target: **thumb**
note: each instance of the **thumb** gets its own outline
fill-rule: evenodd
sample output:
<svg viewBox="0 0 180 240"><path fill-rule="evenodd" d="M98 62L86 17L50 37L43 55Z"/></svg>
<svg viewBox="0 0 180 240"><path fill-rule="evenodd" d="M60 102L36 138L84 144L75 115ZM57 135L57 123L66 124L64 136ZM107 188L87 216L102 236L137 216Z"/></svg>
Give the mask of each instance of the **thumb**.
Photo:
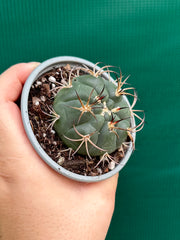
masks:
<svg viewBox="0 0 180 240"><path fill-rule="evenodd" d="M23 85L29 75L33 70L39 63L35 62L30 62L32 63L23 63L17 64L11 67L2 74L0 76L0 102L1 106L0 111L0 140L4 142L4 143L13 142L17 142L18 140L19 145L24 143L28 141L23 127L21 117L20 110L16 104L13 102L17 100L21 93Z"/></svg>
<svg viewBox="0 0 180 240"><path fill-rule="evenodd" d="M14 65L8 69L3 73L0 76L0 102L5 101L16 101L20 95L24 83L29 75L39 64L38 62L32 62L28 63L21 63Z"/></svg>

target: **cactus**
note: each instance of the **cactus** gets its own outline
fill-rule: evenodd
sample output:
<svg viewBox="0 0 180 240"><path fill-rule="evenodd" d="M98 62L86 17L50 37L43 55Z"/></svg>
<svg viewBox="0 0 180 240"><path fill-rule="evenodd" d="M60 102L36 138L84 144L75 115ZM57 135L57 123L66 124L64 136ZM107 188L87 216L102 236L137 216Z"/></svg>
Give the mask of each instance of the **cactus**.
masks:
<svg viewBox="0 0 180 240"><path fill-rule="evenodd" d="M80 69L87 73L83 75L71 76L69 78L69 82L59 87L60 88L54 100L53 109L55 117L53 122L54 128L61 139L68 148L74 150L74 154L79 153L77 154L87 155L90 159L95 156L107 156L111 159L109 155L121 147L124 142L126 142L128 137L134 144L131 132L140 130L143 127L144 119L138 116L133 109L137 99L138 98L133 87L122 89L127 80L122 81L122 75L120 72L120 78L117 77L117 83L113 82L102 77L102 73L107 72L111 72L107 66L105 71L105 66L96 72L95 71L95 67L93 70L85 68ZM138 125L133 127L131 125L131 119L133 115L141 121ZM124 95L129 95L134 97L134 100L131 106L126 102ZM128 92L128 90L134 90L133 94Z"/></svg>

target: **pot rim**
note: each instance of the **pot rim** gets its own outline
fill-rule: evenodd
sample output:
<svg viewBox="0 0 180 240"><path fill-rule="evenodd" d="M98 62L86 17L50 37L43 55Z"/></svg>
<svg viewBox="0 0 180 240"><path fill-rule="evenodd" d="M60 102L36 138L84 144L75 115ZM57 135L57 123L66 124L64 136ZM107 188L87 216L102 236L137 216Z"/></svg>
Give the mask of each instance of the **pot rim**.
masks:
<svg viewBox="0 0 180 240"><path fill-rule="evenodd" d="M44 161L52 168L57 172L71 179L82 182L96 182L104 180L114 175L120 171L125 165L129 159L133 151L132 141L124 157L116 167L112 170L107 173L97 176L85 176L74 173L67 170L55 162L43 149L40 145L35 136L31 127L29 118L28 109L28 103L29 93L31 86L36 79L41 75L53 67L56 66L66 65L67 63L72 64L82 65L83 64L91 68L93 68L95 64L82 58L70 56L62 56L51 58L43 62L33 70L34 71L30 74L25 83L23 89L21 96L21 114L24 127L26 133L32 145L35 150ZM135 124L135 120L134 115L131 119L131 124L134 128ZM103 73L102 76L107 79L109 79L109 75L107 73ZM132 136L135 142L136 135L133 131ZM130 107L130 104L126 96L123 96L126 100ZM100 67L96 66L96 70L100 70ZM110 80L114 82L114 80L110 75Z"/></svg>

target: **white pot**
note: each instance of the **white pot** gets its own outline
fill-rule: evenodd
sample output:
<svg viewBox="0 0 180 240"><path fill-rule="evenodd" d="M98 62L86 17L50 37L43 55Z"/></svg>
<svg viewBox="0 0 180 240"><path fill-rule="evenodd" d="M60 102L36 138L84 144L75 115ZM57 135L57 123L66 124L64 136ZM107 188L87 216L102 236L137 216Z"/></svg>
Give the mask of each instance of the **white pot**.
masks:
<svg viewBox="0 0 180 240"><path fill-rule="evenodd" d="M85 176L74 173L67 170L58 164L50 158L40 145L35 136L31 127L29 118L28 109L28 102L29 94L31 87L35 80L44 73L48 71L53 67L65 65L69 63L71 65L80 65L84 64L91 69L93 68L95 64L84 59L70 56L63 56L61 57L56 57L45 61L38 66L30 75L26 81L22 91L21 100L21 110L22 118L25 130L28 137L32 145L41 158L51 167L56 171L61 174L69 178L77 181L86 182L97 182L108 178L114 175L120 171L125 165L130 157L132 153L133 149L132 143L129 144L129 147L124 157L116 167L112 170L107 173L97 176ZM101 74L105 79L109 79L109 75L105 73ZM132 116L131 125L133 128L135 125L135 120ZM135 138L136 134L132 132L132 136L135 143ZM124 96L129 105L128 99ZM100 69L97 65L96 70ZM114 80L111 78L112 82Z"/></svg>

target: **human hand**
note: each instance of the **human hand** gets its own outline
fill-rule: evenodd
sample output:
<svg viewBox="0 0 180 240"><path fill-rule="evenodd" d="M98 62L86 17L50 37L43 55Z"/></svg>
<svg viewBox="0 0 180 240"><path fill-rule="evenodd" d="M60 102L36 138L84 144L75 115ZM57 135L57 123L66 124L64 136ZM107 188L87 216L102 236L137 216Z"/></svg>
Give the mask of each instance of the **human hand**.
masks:
<svg viewBox="0 0 180 240"><path fill-rule="evenodd" d="M117 175L109 179L96 183L82 183L73 181L57 173L41 160L32 147L26 135L23 127L19 108L15 102L19 97L24 83L30 73L39 63L23 63L12 66L0 76L0 239L5 240L33 240L55 239L70 240L82 239L85 240L101 240L105 238L110 222L114 208L115 193L117 184Z"/></svg>

